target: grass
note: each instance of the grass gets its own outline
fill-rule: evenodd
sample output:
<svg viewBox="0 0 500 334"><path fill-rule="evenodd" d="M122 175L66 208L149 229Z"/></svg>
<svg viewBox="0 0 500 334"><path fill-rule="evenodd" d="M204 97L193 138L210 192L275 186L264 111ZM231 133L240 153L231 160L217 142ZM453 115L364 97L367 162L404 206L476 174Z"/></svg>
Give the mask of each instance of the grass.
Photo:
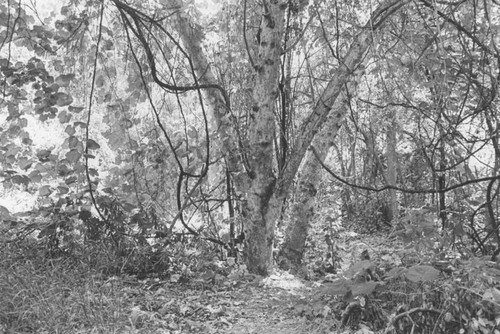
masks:
<svg viewBox="0 0 500 334"><path fill-rule="evenodd" d="M1 250L3 255L0 262L0 332L13 333L113 333L130 332L131 327L129 303L127 297L126 288L120 280L99 280L97 275L86 265L66 258L54 259L46 258L42 251L22 254L24 249L17 244L3 245Z"/></svg>

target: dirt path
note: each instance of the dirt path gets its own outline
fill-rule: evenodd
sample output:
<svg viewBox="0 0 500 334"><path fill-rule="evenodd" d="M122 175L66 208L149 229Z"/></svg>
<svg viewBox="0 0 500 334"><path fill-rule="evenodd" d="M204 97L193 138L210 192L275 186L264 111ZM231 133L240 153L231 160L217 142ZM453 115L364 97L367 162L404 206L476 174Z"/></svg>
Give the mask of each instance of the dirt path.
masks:
<svg viewBox="0 0 500 334"><path fill-rule="evenodd" d="M158 289L154 294L153 300L157 303L168 299L167 303L159 308L153 307L154 312L160 315L165 329L164 333L174 334L181 333L211 333L238 334L288 334L311 333L329 333L324 323L310 321L298 315L294 307L310 293L310 289L299 285L296 281L292 282L293 289L289 287L290 282L277 280L273 282L269 280L268 282L262 282L235 287L219 287L199 288L176 286L169 285L168 287Z"/></svg>

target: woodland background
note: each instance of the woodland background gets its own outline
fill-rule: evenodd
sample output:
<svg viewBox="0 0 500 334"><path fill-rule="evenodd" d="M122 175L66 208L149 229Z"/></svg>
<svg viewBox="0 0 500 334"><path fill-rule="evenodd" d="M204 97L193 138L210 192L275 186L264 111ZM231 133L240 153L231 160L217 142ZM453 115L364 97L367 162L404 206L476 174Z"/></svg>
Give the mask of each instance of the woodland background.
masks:
<svg viewBox="0 0 500 334"><path fill-rule="evenodd" d="M151 1L89 0L47 1L0 1L0 250L0 332L100 332L224 332L323 333L344 331L398 333L500 333L499 131L500 9L499 1L376 0Z"/></svg>

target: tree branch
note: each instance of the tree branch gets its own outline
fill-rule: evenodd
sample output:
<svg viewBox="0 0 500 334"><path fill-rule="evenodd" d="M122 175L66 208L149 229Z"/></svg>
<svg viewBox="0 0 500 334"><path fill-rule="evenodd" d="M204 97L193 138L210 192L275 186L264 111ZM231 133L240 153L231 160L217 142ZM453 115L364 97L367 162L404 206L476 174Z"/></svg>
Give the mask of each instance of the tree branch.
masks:
<svg viewBox="0 0 500 334"><path fill-rule="evenodd" d="M391 189L399 191L406 193L419 194L423 193L428 194L445 193L455 189L463 187L467 185L482 182L489 181L493 182L496 180L500 180L500 175L491 177L487 177L471 180L441 189L406 189L401 187L393 186L388 185L383 187L378 188L360 185L355 184L348 181L338 176L328 167L324 164L316 150L312 145L310 149L311 149L315 157L324 169L333 177L339 181L351 187L375 192L381 192L386 190Z"/></svg>

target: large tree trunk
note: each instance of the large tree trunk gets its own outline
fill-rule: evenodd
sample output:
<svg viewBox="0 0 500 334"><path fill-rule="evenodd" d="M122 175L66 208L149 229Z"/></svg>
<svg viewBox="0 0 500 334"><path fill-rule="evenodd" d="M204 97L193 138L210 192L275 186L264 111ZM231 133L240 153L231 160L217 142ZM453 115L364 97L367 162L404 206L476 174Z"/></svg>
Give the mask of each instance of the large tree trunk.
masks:
<svg viewBox="0 0 500 334"><path fill-rule="evenodd" d="M249 114L248 140L243 140L246 144L243 152L239 152L237 145L239 141L236 134L235 123L231 121L228 102L223 91L214 87L206 91L221 141L230 173L234 176L235 186L244 195L242 213L245 218L245 259L249 271L263 275L268 275L272 267L272 254L275 222L280 210L280 203L273 197L276 181L276 177L273 171L273 162L274 154L273 143L275 132L274 105L278 92L278 80L280 60L281 42L283 35L286 1L263 1L257 53L252 61L255 72L255 81L253 89L254 104ZM214 84L218 82L201 47L202 33L199 27L191 25L184 16L178 14L179 32L201 84ZM239 172L243 164L247 170L245 174Z"/></svg>
<svg viewBox="0 0 500 334"><path fill-rule="evenodd" d="M255 81L253 89L254 104L249 114L249 121L247 162L249 170L250 184L246 193L243 214L246 219L245 231L247 236L244 253L249 271L257 274L268 275L272 269L272 253L274 237L274 225L280 210L280 204L273 195L275 190L276 178L273 169L275 125L274 112L275 101L278 94L278 82L281 47L284 25L284 16L287 2L281 1L264 1L262 7L263 11L259 30L258 53L253 61L255 72Z"/></svg>

